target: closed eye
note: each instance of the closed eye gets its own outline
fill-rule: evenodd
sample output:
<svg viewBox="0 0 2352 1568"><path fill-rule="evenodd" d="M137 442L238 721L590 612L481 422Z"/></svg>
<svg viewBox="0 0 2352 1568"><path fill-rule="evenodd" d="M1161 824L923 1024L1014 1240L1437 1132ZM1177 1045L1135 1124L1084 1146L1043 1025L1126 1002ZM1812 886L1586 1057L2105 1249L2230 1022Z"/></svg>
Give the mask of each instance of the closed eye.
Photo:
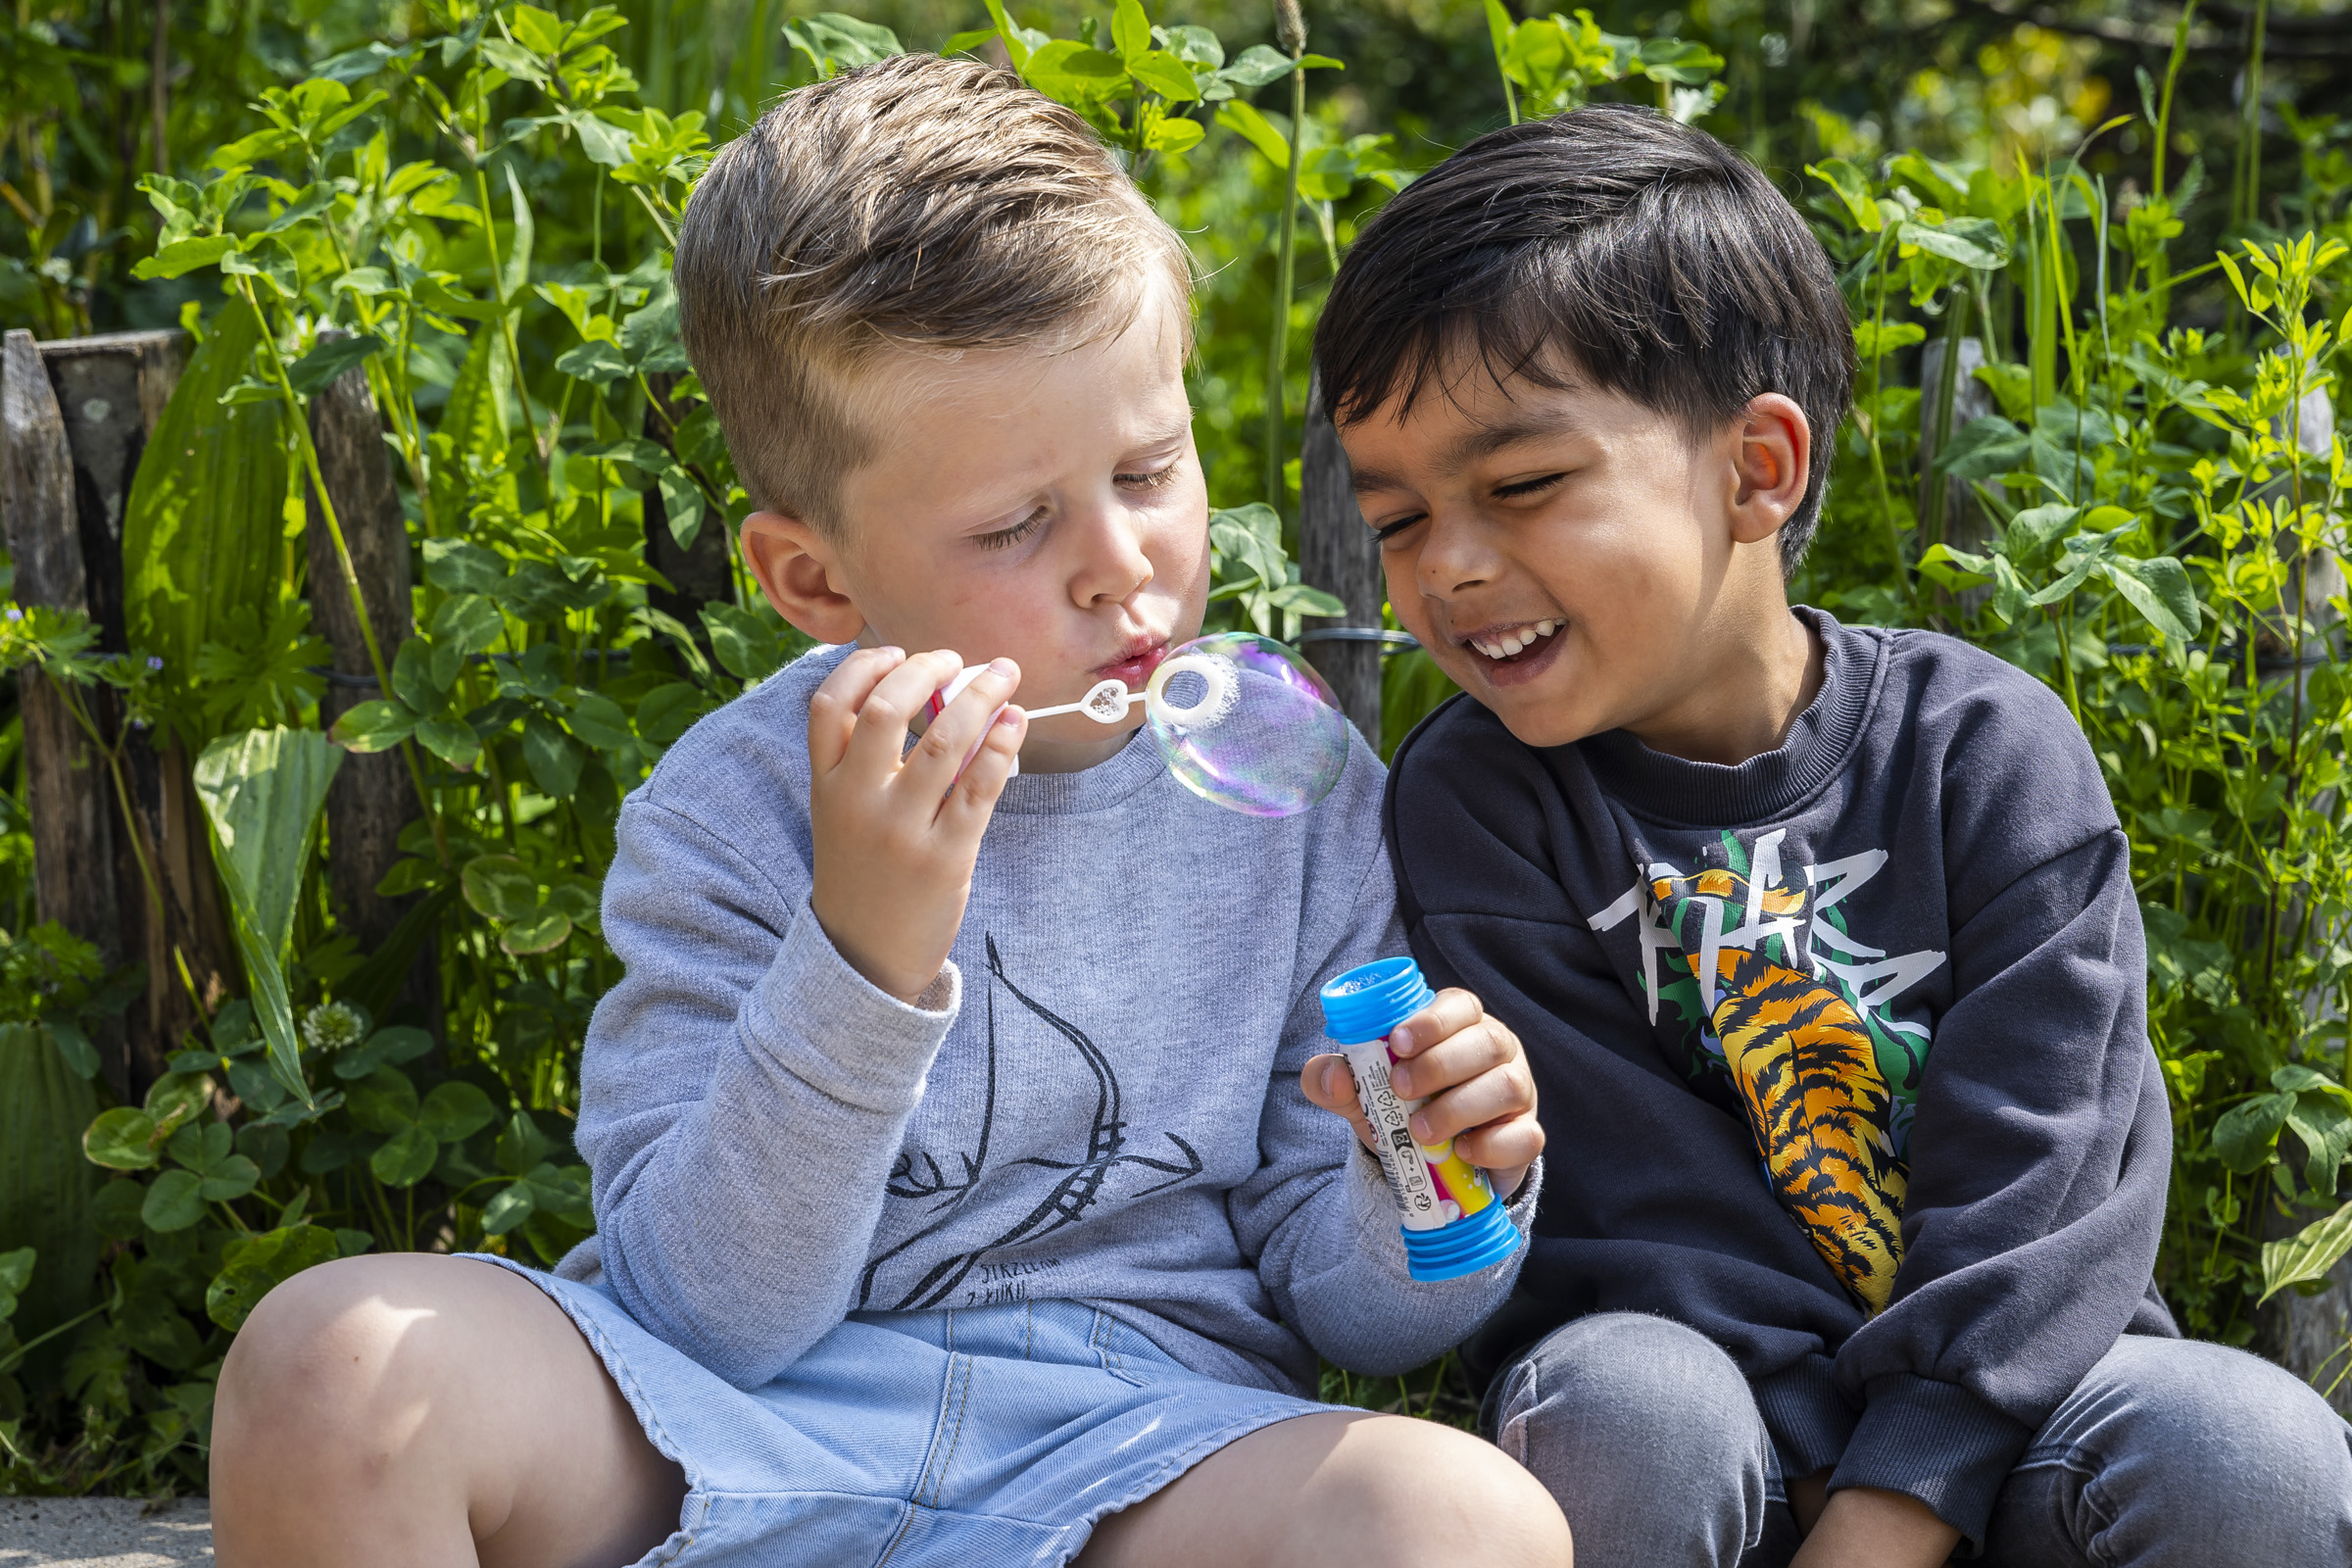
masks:
<svg viewBox="0 0 2352 1568"><path fill-rule="evenodd" d="M984 550L999 551L1012 548L1031 536L1047 520L1047 509L1040 507L1016 523L1004 529L973 536L973 542Z"/></svg>
<svg viewBox="0 0 2352 1568"><path fill-rule="evenodd" d="M1383 545L1424 520L1426 514L1416 514L1373 529L1375 545Z"/></svg>
<svg viewBox="0 0 2352 1568"><path fill-rule="evenodd" d="M1493 493L1496 499L1506 500L1541 494L1557 486L1570 475L1563 470L1495 487Z"/></svg>
<svg viewBox="0 0 2352 1568"><path fill-rule="evenodd" d="M1114 482L1130 489L1148 492L1161 488L1173 482L1177 475L1180 464L1172 461L1155 470L1114 474Z"/></svg>

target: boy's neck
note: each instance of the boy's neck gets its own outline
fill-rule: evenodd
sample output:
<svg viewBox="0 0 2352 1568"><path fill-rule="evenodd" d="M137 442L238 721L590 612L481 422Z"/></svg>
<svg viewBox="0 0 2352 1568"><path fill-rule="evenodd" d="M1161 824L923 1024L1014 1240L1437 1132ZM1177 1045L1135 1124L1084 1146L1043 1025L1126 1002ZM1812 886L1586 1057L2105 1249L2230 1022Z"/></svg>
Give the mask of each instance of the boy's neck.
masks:
<svg viewBox="0 0 2352 1568"><path fill-rule="evenodd" d="M1678 700L1626 729L1652 751L1688 760L1733 766L1780 748L1794 722L1817 697L1825 676L1825 652L1818 631L1783 604L1777 612L1709 640L1706 653Z"/></svg>

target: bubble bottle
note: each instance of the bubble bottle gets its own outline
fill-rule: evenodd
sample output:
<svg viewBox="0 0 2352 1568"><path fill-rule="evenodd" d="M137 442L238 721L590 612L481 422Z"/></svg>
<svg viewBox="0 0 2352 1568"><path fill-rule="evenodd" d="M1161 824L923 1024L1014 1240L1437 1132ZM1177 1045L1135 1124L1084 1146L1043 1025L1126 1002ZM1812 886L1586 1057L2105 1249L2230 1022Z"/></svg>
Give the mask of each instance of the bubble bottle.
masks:
<svg viewBox="0 0 2352 1568"><path fill-rule="evenodd" d="M1391 1085L1389 1034L1436 998L1411 956L1398 956L1357 966L1326 983L1319 992L1329 1038L1344 1049L1399 1215L1410 1276L1417 1281L1443 1281L1475 1273L1510 1259L1521 1240L1486 1174L1455 1153L1450 1140L1438 1148L1415 1144L1408 1121L1425 1101L1399 1099Z"/></svg>

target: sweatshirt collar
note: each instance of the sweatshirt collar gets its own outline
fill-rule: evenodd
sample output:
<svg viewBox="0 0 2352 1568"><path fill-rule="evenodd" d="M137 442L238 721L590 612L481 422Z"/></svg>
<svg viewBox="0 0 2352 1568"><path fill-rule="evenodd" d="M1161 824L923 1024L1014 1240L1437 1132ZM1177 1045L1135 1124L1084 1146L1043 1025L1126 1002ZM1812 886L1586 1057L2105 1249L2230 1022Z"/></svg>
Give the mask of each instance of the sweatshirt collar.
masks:
<svg viewBox="0 0 2352 1568"><path fill-rule="evenodd" d="M1158 747L1140 726L1112 758L1076 772L1035 773L1025 771L1008 780L996 809L1000 813L1032 814L1073 814L1106 809L1115 807L1165 774L1166 765Z"/></svg>
<svg viewBox="0 0 2352 1568"><path fill-rule="evenodd" d="M1782 747L1732 766L1690 760L1653 751L1626 730L1613 730L1579 741L1574 746L1604 792L1652 819L1700 825L1729 825L1771 818L1790 810L1833 777L1843 765L1861 732L1878 680L1884 640L1842 626L1826 612L1799 606L1793 612L1817 631L1825 650L1824 679L1814 702L1793 721Z"/></svg>

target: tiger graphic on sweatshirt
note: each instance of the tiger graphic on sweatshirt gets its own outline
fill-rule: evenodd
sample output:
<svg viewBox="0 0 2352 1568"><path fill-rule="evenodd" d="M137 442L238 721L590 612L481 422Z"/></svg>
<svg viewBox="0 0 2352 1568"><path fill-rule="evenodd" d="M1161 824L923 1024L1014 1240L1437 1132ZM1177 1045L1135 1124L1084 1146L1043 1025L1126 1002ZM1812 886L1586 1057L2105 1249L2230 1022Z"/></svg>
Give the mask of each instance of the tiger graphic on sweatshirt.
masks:
<svg viewBox="0 0 2352 1568"><path fill-rule="evenodd" d="M1930 1043L1921 1024L1895 1018L1883 1004L1941 963L1940 952L1886 957L1824 916L1831 907L1877 872L1886 858L1877 852L1804 869L1801 883L1782 877L1777 831L1745 847L1731 833L1722 836L1724 863L1687 872L1653 859L1641 882L1590 923L1601 931L1641 909L1644 972L1654 1024L1661 1001L1674 1004L1695 1037L1694 1066L1726 1075L1737 1094L1773 1193L1852 1298L1874 1315L1887 1304L1902 1254L1901 1219L1909 1177L1903 1148Z"/></svg>

